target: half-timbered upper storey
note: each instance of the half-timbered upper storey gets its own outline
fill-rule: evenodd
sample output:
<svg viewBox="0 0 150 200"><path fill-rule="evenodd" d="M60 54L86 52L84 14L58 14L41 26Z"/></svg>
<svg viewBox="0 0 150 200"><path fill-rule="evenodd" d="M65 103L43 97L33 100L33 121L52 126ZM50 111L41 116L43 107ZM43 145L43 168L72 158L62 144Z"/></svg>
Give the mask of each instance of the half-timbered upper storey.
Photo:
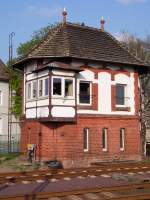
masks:
<svg viewBox="0 0 150 200"><path fill-rule="evenodd" d="M125 50L117 40L107 32L103 30L75 24L67 23L61 23L49 32L43 41L42 41L23 58L14 65L24 71L24 113L27 119L36 119L44 121L76 121L78 115L96 115L94 116L115 115L125 116L132 115L138 115L139 107L139 88L138 73L147 70L147 66L142 62Z"/></svg>

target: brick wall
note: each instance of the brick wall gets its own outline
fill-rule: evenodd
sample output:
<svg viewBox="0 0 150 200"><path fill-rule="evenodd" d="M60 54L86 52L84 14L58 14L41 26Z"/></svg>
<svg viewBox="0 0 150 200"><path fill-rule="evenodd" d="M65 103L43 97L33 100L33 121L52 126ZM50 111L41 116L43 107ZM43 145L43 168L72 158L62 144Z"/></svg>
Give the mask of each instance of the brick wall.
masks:
<svg viewBox="0 0 150 200"><path fill-rule="evenodd" d="M119 117L108 117L90 116L79 115L78 120L76 124L70 123L71 124L59 123L55 124L50 122L46 123L41 123L33 121L31 122L26 122L22 124L21 149L24 152L26 152L26 147L27 143L32 143L37 145L37 160L46 160L57 159L62 161L65 167L75 167L88 166L92 162L99 161L122 160L140 160L141 156L139 122L138 118L134 117L123 118ZM83 152L83 128L89 128L89 152ZM102 149L102 128L108 128L108 151L103 153ZM120 128L125 128L125 150L120 152L120 141L119 132Z"/></svg>

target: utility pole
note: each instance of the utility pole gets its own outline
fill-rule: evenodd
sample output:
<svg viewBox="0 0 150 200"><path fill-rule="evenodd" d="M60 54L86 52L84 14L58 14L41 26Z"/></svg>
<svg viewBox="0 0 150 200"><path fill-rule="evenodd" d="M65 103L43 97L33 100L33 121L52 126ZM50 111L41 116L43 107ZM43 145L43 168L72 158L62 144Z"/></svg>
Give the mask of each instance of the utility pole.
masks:
<svg viewBox="0 0 150 200"><path fill-rule="evenodd" d="M9 95L8 99L9 97L8 104L8 152L11 152L11 132L12 128L11 130L12 115L11 111L12 109L12 90L9 82ZM15 35L14 31L13 33L12 31L9 35L9 65L10 69L12 67L13 55L13 38Z"/></svg>

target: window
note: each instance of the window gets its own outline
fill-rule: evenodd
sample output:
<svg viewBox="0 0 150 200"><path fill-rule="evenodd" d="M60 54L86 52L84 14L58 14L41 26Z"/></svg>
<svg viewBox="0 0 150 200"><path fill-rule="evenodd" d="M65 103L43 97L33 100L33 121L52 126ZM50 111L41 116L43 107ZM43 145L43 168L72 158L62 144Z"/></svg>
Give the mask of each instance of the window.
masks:
<svg viewBox="0 0 150 200"><path fill-rule="evenodd" d="M30 99L31 99L31 83L32 82L28 83L27 88L27 98Z"/></svg>
<svg viewBox="0 0 150 200"><path fill-rule="evenodd" d="M49 82L47 77L45 80L45 95L46 97L49 93Z"/></svg>
<svg viewBox="0 0 150 200"><path fill-rule="evenodd" d="M3 133L3 121L1 117L0 119L0 135L4 134Z"/></svg>
<svg viewBox="0 0 150 200"><path fill-rule="evenodd" d="M84 150L85 152L89 151L89 129L87 128L85 128L83 134Z"/></svg>
<svg viewBox="0 0 150 200"><path fill-rule="evenodd" d="M37 82L35 81L33 82L32 83L32 97L33 99L37 97Z"/></svg>
<svg viewBox="0 0 150 200"><path fill-rule="evenodd" d="M124 150L125 136L125 130L126 129L122 128L120 130L120 150L123 151Z"/></svg>
<svg viewBox="0 0 150 200"><path fill-rule="evenodd" d="M0 91L0 105L2 105L2 91Z"/></svg>
<svg viewBox="0 0 150 200"><path fill-rule="evenodd" d="M126 85L121 84L117 84L116 87L116 104L119 105L125 105L125 87Z"/></svg>
<svg viewBox="0 0 150 200"><path fill-rule="evenodd" d="M62 94L62 80L59 78L53 78L53 95L57 95L61 96Z"/></svg>
<svg viewBox="0 0 150 200"><path fill-rule="evenodd" d="M49 92L49 79L47 78L42 78L44 79L40 79L39 82L39 97L43 97L48 96Z"/></svg>
<svg viewBox="0 0 150 200"><path fill-rule="evenodd" d="M55 96L59 96L64 98L65 97L73 97L74 95L74 89L75 91L74 84L74 80L73 78L57 77L53 77L52 86L52 93L53 91L52 95Z"/></svg>
<svg viewBox="0 0 150 200"><path fill-rule="evenodd" d="M65 79L65 96L73 96L73 80L69 79Z"/></svg>
<svg viewBox="0 0 150 200"><path fill-rule="evenodd" d="M103 151L107 151L107 137L108 129L107 128L103 128L102 131L102 147Z"/></svg>
<svg viewBox="0 0 150 200"><path fill-rule="evenodd" d="M90 100L90 83L88 82L80 81L79 88L79 103L82 104L90 104L91 103Z"/></svg>
<svg viewBox="0 0 150 200"><path fill-rule="evenodd" d="M39 80L39 97L42 97L43 95L43 80Z"/></svg>

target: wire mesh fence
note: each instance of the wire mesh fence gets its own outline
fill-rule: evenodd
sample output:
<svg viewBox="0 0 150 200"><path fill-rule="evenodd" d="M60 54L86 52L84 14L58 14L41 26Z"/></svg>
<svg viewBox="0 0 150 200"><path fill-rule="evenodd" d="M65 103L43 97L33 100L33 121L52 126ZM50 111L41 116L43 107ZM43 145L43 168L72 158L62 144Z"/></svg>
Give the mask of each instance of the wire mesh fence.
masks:
<svg viewBox="0 0 150 200"><path fill-rule="evenodd" d="M20 134L13 134L11 137L9 143L8 140L8 135L0 135L0 153L5 153L9 151L12 152L19 152L20 148L19 150L20 142Z"/></svg>

